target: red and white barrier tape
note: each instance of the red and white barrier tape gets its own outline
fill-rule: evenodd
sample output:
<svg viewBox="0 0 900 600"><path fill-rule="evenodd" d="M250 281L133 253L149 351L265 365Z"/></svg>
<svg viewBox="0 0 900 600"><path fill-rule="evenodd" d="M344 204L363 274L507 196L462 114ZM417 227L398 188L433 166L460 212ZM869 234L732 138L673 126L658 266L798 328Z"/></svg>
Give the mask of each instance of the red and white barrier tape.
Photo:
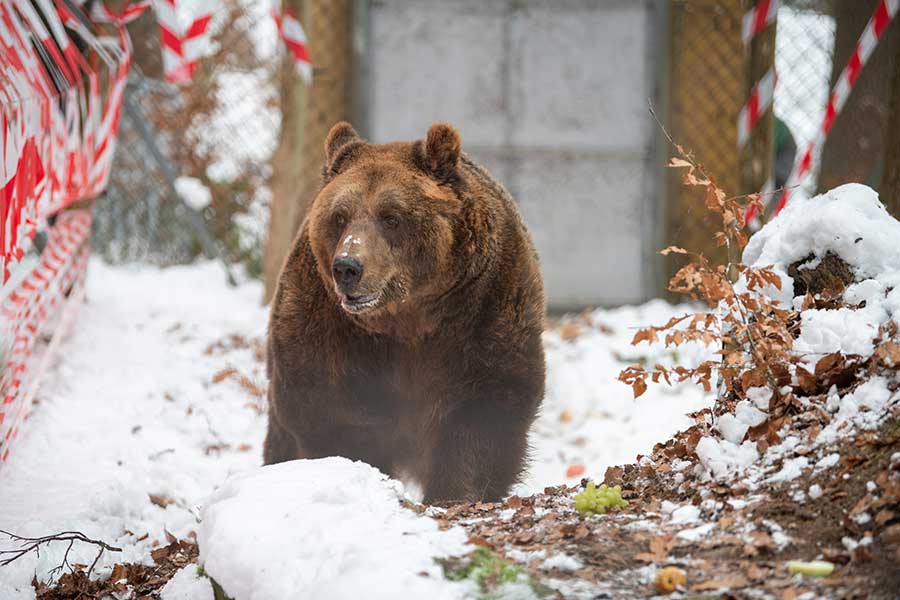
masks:
<svg viewBox="0 0 900 600"><path fill-rule="evenodd" d="M92 6L91 15L92 20L96 22L110 23L117 25L124 25L138 18L147 8L151 6L151 0L144 0L135 4L127 3L120 12L113 11L107 7L100 1L95 2Z"/></svg>
<svg viewBox="0 0 900 600"><path fill-rule="evenodd" d="M211 11L204 12L192 20L187 26L183 26L177 10L177 0L154 0L154 7L159 25L165 77L167 81L178 84L188 83L192 78L198 62L208 50L209 26L213 15Z"/></svg>
<svg viewBox="0 0 900 600"><path fill-rule="evenodd" d="M9 454L9 448L30 405L30 400L39 378L32 360L38 339L42 334L57 332L60 311L83 281L89 255L90 210L62 212L56 224L50 231L49 241L36 267L0 303L0 315L6 328L0 335L0 339L8 339L7 358L0 366L0 462L5 462Z"/></svg>
<svg viewBox="0 0 900 600"><path fill-rule="evenodd" d="M12 263L19 261L42 220L76 200L94 196L105 188L130 56L127 38L121 28L119 46L94 37L71 12L79 10L58 0L0 0L0 140L2 147L0 166L0 286L8 279ZM69 38L77 34L86 50L99 56L108 69L108 94L101 95L96 61L92 64Z"/></svg>
<svg viewBox="0 0 900 600"><path fill-rule="evenodd" d="M847 64L842 71L832 90L822 122L815 138L806 147L803 153L797 159L775 208L775 214L779 213L789 201L791 191L810 171L814 157L819 155L838 115L845 105L860 73L889 25L900 9L900 0L881 0L867 24ZM757 215L754 207L750 207L745 217L748 223Z"/></svg>
<svg viewBox="0 0 900 600"><path fill-rule="evenodd" d="M298 73L308 85L312 83L313 77L313 71L308 49L308 40L300 22L289 10L282 15L276 6L272 8L272 15L277 29L293 59Z"/></svg>
<svg viewBox="0 0 900 600"><path fill-rule="evenodd" d="M759 121L759 117L770 107L773 101L777 77L773 66L753 88L747 102L740 112L738 119L738 146L743 147L749 139L750 133Z"/></svg>
<svg viewBox="0 0 900 600"><path fill-rule="evenodd" d="M37 366L34 353L39 337L53 333L53 346L60 337L60 316L78 295L89 257L90 211L61 211L73 202L98 195L106 185L118 127L131 49L123 23L137 15L139 6L127 7L119 14L102 11L103 20L116 25L117 37L96 36L79 7L63 0L0 0L0 174L0 460L4 462L47 363L47 351ZM16 282L9 281L11 264L21 261L40 224L53 214L58 215L47 244L29 271L24 263L16 273Z"/></svg>
<svg viewBox="0 0 900 600"><path fill-rule="evenodd" d="M751 40L775 20L779 4L779 0L759 0L755 6L742 17L742 39L744 44L748 44Z"/></svg>

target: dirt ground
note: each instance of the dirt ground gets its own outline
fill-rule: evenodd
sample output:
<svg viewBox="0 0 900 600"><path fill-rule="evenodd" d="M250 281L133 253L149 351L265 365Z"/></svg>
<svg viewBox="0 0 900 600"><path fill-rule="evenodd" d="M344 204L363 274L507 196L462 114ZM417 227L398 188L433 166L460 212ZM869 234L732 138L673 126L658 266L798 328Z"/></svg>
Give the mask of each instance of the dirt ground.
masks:
<svg viewBox="0 0 900 600"><path fill-rule="evenodd" d="M900 460L890 458L900 450L900 420L877 433L865 434L841 445L842 462L825 473L800 479L802 489L818 484L823 491L819 499L796 502L783 485L768 487L765 495L697 483L689 493L679 493L665 445L659 446L650 463L608 469L605 483L620 486L628 507L607 514L581 518L573 508L572 495L583 486L548 488L544 493L525 498L511 497L505 503L450 506L439 518L444 525L463 525L474 543L481 544L512 561L522 563L536 579L553 579L570 583L568 590L590 591L595 598L646 598L657 594L653 581L660 568L675 566L686 573L687 582L674 597L703 598L751 598L768 597L790 600L811 592L815 597L900 599ZM663 501L704 506L701 491L707 489L711 499L745 499L746 504L724 502L710 531L694 539L678 536L679 530L690 529L696 524L673 526L660 514ZM817 557L835 563L834 574L821 578L788 574L788 560L811 560ZM540 561L522 562L522 555L549 556L566 554L576 558L582 567L573 570L541 569ZM875 510L875 517L861 526L852 517L866 510ZM852 550L842 540L846 538L864 541ZM868 482L876 482L879 492L873 495L867 487ZM783 533L791 540L787 543L778 540ZM556 592L550 596L567 597L564 593Z"/></svg>

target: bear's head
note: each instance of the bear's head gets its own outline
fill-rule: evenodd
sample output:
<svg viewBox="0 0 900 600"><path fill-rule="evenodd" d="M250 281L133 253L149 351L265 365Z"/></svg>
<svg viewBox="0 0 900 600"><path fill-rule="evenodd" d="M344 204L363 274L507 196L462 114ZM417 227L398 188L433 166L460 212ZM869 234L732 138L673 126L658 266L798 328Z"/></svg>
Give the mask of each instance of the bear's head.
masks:
<svg viewBox="0 0 900 600"><path fill-rule="evenodd" d="M326 138L323 184L310 209L308 224L309 239L320 277L345 312L375 330L384 329L377 324L427 304L447 291L459 277L459 267L453 259L465 237L465 200L461 194L464 186L460 174L461 141L458 132L449 124L437 123L430 128L424 140L377 145L363 141L348 123L337 123Z"/></svg>

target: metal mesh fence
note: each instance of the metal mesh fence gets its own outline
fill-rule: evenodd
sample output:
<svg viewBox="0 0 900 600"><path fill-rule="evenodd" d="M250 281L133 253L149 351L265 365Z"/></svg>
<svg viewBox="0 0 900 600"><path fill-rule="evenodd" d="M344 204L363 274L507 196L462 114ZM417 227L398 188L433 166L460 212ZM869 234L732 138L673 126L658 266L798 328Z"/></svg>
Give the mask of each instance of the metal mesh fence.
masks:
<svg viewBox="0 0 900 600"><path fill-rule="evenodd" d="M228 0L213 14L211 52L202 60L190 83L180 88L161 81L160 49L155 21L151 12L129 27L134 39L136 65L128 96L136 114L125 114L109 191L98 207L94 233L96 250L110 261L142 261L160 264L185 263L205 250L198 228L207 230L220 254L230 263L242 263L251 277L261 273L264 249L274 264L266 267L276 272L301 219L306 201L319 185L324 137L335 122L349 118L352 85L351 2L347 0L284 0L284 7L303 22L314 67L314 84L303 85L280 40L269 2ZM266 248L270 209L273 217L275 247ZM167 164L162 166L150 146L155 146ZM175 174L174 190L165 166Z"/></svg>
<svg viewBox="0 0 900 600"><path fill-rule="evenodd" d="M127 100L134 110L123 114L118 146L108 191L98 203L93 234L95 250L112 262L140 260L161 265L186 262L204 251L195 210L226 260L243 263L252 275L259 271L269 196L270 160L276 144L280 118L276 71L280 46L267 4L248 0L230 0L213 17L210 55L201 62L190 84L181 88L154 78L159 56L158 32L149 11L144 19L151 19L150 25L131 28L137 53L134 72L129 81ZM174 189L165 167L175 174ZM161 164L152 144L168 165Z"/></svg>
<svg viewBox="0 0 900 600"><path fill-rule="evenodd" d="M775 186L780 187L786 183L797 148L802 149L813 140L821 125L830 90L835 34L835 21L832 15L832 2L825 0L799 0L785 3L778 9L775 60L778 79L774 96L774 110L776 121L775 152ZM812 169L800 183L808 194L815 191L821 157L815 156Z"/></svg>

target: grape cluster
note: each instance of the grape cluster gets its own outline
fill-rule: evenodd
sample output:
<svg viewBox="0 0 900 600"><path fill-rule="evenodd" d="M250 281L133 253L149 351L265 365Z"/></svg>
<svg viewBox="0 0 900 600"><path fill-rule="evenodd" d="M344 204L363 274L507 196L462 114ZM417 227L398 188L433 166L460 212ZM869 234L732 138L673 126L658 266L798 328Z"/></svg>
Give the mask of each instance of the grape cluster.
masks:
<svg viewBox="0 0 900 600"><path fill-rule="evenodd" d="M578 512L583 515L588 514L605 514L609 508L619 508L627 506L628 502L623 500L621 494L621 486L609 487L603 483L597 488L593 482L588 482L585 490L577 494L574 499L575 507Z"/></svg>

